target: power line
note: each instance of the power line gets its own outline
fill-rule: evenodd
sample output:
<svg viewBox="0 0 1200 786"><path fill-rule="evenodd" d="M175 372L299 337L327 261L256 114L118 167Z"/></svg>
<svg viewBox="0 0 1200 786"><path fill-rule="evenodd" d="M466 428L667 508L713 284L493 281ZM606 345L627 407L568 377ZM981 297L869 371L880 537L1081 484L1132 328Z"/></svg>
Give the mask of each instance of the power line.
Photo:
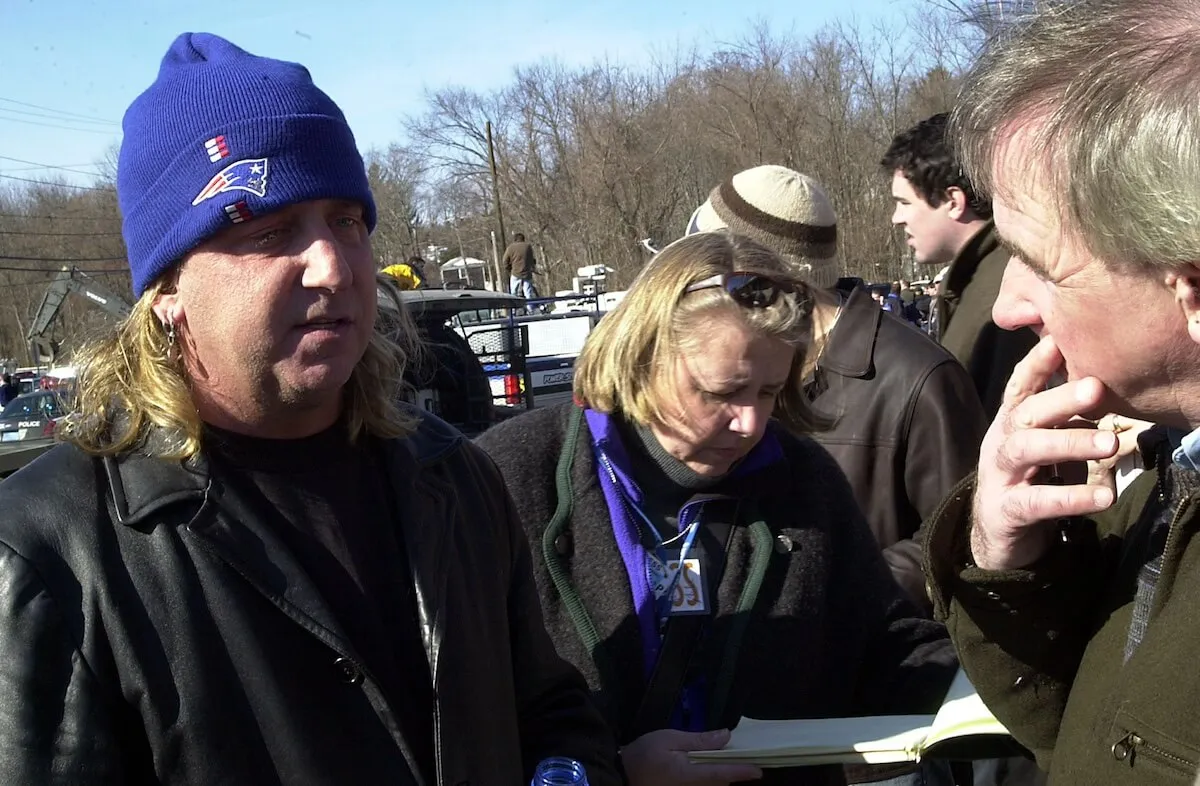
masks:
<svg viewBox="0 0 1200 786"><path fill-rule="evenodd" d="M86 123L110 125L117 125L114 121L94 119L86 119L82 118L78 119L61 115L49 114L24 110L0 107L0 112L9 113L69 123Z"/></svg>
<svg viewBox="0 0 1200 786"><path fill-rule="evenodd" d="M81 258L57 258L16 256L0 255L0 260L11 261L39 262L65 264L101 262L122 262L127 261L125 257ZM19 270L37 270L28 268L16 268Z"/></svg>
<svg viewBox="0 0 1200 786"><path fill-rule="evenodd" d="M18 118L4 116L0 116L0 120L56 129L98 134L103 134L110 137L113 133L113 130L107 130L87 128L75 127L46 123Z"/></svg>
<svg viewBox="0 0 1200 786"><path fill-rule="evenodd" d="M80 171L78 167L93 166L98 166L95 164L85 164L65 166L63 165L53 165L0 155L0 160L10 161L18 163L31 165L33 169L53 169L94 176L97 173L91 172Z"/></svg>
<svg viewBox="0 0 1200 786"><path fill-rule="evenodd" d="M77 266L68 264L54 267L19 267L7 265L0 265L0 271L46 274L55 274ZM118 267L116 268L77 268L81 273L90 274L114 274L121 273L126 274L130 273L129 267ZM0 256L0 260L22 259L18 258ZM116 257L105 261L116 261ZM78 260L84 262L89 262L92 260ZM56 260L47 259L48 263ZM74 260L66 260L69 262Z"/></svg>
<svg viewBox="0 0 1200 786"><path fill-rule="evenodd" d="M116 121L100 118L93 115L89 115L72 112L16 100L4 97L0 97L0 102L3 102L12 104L55 113L62 115L77 117L83 119L96 120L116 124Z"/></svg>
<svg viewBox="0 0 1200 786"><path fill-rule="evenodd" d="M12 286L17 285L26 286L39 285L44 286L57 274L68 268L23 268L0 265L0 273L23 273L38 274L38 278L34 280L26 280L18 282L0 282L0 286ZM131 271L127 268L82 269L78 271L89 276L112 275L129 275Z"/></svg>
<svg viewBox="0 0 1200 786"><path fill-rule="evenodd" d="M0 281L0 289L7 288L25 288L36 287L45 289L50 281L49 277L36 280L14 281ZM114 274L120 272L128 273L128 271L84 271L90 274L95 273L99 274L104 273L110 273ZM112 283L110 280L105 283Z"/></svg>
<svg viewBox="0 0 1200 786"><path fill-rule="evenodd" d="M7 236L31 236L54 237L95 237L120 236L122 232L50 232L18 231L0 230L0 235Z"/></svg>
<svg viewBox="0 0 1200 786"><path fill-rule="evenodd" d="M62 169L65 171L72 171L81 174L94 175L97 173L70 169L63 167L37 166L20 166L18 167L6 167L0 171L12 173L15 172L28 172L43 171L49 169ZM76 165L77 166L87 166L86 164Z"/></svg>
<svg viewBox="0 0 1200 786"><path fill-rule="evenodd" d="M116 216L76 216L68 215L64 216L44 215L39 215L15 213L0 213L0 217L28 219L33 220L76 220L99 221L120 221L120 218Z"/></svg>
<svg viewBox="0 0 1200 786"><path fill-rule="evenodd" d="M79 185L25 178L0 173L0 178L14 180L27 183L55 187L63 187L94 191L107 192L115 192L115 189L111 187L102 187Z"/></svg>

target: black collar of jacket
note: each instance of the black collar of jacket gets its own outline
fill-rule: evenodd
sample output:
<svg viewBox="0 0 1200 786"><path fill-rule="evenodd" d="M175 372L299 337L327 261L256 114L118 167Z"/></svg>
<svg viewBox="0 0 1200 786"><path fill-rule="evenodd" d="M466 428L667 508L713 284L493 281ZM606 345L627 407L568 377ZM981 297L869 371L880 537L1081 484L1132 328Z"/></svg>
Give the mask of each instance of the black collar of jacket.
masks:
<svg viewBox="0 0 1200 786"><path fill-rule="evenodd" d="M185 461L167 461L152 455L151 450L130 452L103 458L103 465L117 517L122 524L136 528L157 512L176 504L186 502L202 502L211 489L212 475L209 463L203 453ZM436 462L466 439L461 434L440 420L429 416L419 416L414 433L406 439L387 441L384 454L396 470L404 470L395 463L424 465ZM155 431L148 437L148 444L155 446L166 445L171 436L167 431ZM411 472L393 476L403 477Z"/></svg>
<svg viewBox="0 0 1200 786"><path fill-rule="evenodd" d="M883 317L883 311L869 296L865 288L857 287L844 294L846 298L819 362L819 367L824 371L835 373L843 377L866 378L874 369L873 357L879 325Z"/></svg>

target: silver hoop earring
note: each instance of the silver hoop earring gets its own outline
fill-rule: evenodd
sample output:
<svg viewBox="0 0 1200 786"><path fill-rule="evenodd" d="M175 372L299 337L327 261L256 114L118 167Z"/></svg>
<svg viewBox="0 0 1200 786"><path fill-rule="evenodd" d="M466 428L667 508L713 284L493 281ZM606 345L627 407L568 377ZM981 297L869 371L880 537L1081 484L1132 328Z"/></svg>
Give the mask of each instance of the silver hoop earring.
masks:
<svg viewBox="0 0 1200 786"><path fill-rule="evenodd" d="M163 323L163 325L169 347L174 348L177 341L177 336L175 323L169 321Z"/></svg>

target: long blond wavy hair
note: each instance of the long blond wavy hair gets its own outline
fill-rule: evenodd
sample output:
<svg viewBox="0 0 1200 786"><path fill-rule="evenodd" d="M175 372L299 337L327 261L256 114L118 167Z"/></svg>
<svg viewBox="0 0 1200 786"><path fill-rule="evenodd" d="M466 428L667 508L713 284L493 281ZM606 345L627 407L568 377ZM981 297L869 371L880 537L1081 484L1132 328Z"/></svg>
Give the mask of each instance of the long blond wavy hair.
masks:
<svg viewBox="0 0 1200 786"><path fill-rule="evenodd" d="M675 360L682 354L702 353L709 342L718 340L707 327L717 316L733 315L757 335L780 339L796 350L785 389L778 395L774 415L789 428L803 434L829 427L811 408L803 387L813 338L813 292L797 267L753 240L723 230L689 235L667 246L647 264L621 301L591 332L577 361L574 382L574 397L590 408L607 413L618 411L640 424L670 424L681 410ZM759 274L792 289L766 308L741 307L721 286L687 293L687 286L712 276L732 272Z"/></svg>
<svg viewBox="0 0 1200 786"><path fill-rule="evenodd" d="M201 452L203 424L192 398L190 384L178 350L172 346L152 307L158 296L174 284L174 275L166 275L145 291L130 313L112 332L84 345L76 355L77 376L73 412L58 429L58 437L93 455L113 455L136 450L165 459L189 459ZM352 440L365 433L387 439L409 434L415 420L401 408L404 369L418 350L415 325L393 286L383 277L379 277L380 302L374 331L362 358L353 371L346 387L346 420Z"/></svg>

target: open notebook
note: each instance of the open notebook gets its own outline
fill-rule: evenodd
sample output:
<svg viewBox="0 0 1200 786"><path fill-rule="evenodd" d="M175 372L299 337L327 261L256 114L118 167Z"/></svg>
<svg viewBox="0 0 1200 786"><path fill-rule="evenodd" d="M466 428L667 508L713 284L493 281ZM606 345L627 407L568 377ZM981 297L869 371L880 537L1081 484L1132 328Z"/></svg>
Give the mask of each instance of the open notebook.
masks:
<svg viewBox="0 0 1200 786"><path fill-rule="evenodd" d="M1005 728L987 709L961 669L951 684L943 704L936 715L916 715L770 721L743 718L733 732L729 743L722 750L693 752L688 755L693 762L727 762L750 763L762 767L789 767L810 765L856 763L878 764L917 761L922 758L969 759L1009 756L1020 750Z"/></svg>

